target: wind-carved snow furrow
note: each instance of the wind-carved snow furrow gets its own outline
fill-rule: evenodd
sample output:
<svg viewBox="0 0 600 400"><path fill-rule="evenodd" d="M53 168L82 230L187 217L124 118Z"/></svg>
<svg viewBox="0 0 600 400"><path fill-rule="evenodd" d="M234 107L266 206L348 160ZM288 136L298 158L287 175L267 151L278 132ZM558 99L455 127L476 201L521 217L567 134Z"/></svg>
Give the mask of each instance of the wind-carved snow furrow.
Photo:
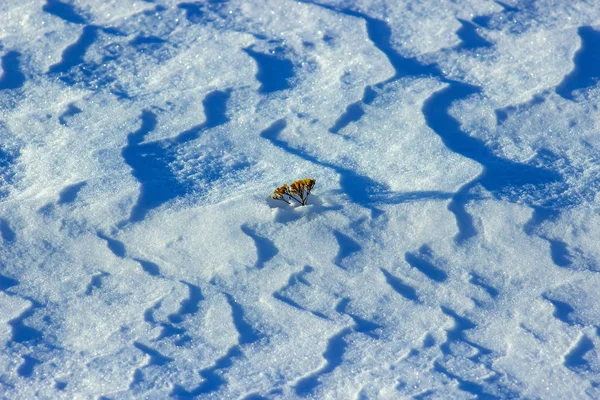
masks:
<svg viewBox="0 0 600 400"><path fill-rule="evenodd" d="M377 19L354 10L344 9L339 11L346 15L363 19L365 20L368 37L377 49L378 49L385 55L395 71L394 76L376 85L380 87L386 84L397 80L403 77L434 76L440 74L438 67L434 64L428 65L423 65L414 58L405 57L394 49L391 38L392 30L389 24L383 20ZM368 94L367 98L370 98Z"/></svg>
<svg viewBox="0 0 600 400"><path fill-rule="evenodd" d="M573 262L572 257L568 249L568 244L560 240L547 238L546 239L550 245L551 258L556 265L560 267L567 267L571 266Z"/></svg>
<svg viewBox="0 0 600 400"><path fill-rule="evenodd" d="M202 22L205 13L203 12L204 4L197 2L189 3L178 3L177 7L185 11L186 18L189 22L194 24Z"/></svg>
<svg viewBox="0 0 600 400"><path fill-rule="evenodd" d="M573 264L572 256L569 251L569 245L565 242L560 240L536 233L536 229L545 222L555 220L558 216L558 211L550 209L538 207L534 207L534 211L531 218L524 226L524 232L530 236L535 235L548 242L550 246L551 259L557 267L568 268Z"/></svg>
<svg viewBox="0 0 600 400"><path fill-rule="evenodd" d="M315 5L334 12L362 19L366 22L366 28L368 37L376 48L385 55L395 71L395 75L384 81L367 86L364 91L362 99L358 102L353 103L348 106L345 111L336 121L334 125L329 131L332 133L338 133L351 123L358 121L365 114L363 106L369 104L374 101L377 96L377 91L372 88L380 89L387 84L395 81L403 77L437 75L441 75L436 65L423 65L413 58L404 57L394 49L391 39L392 30L388 23L382 20L371 17L358 11L346 8L338 8L328 5L306 0L301 0L301 2Z"/></svg>
<svg viewBox="0 0 600 400"><path fill-rule="evenodd" d="M110 274L106 272L100 272L92 277L91 280L86 289L85 295L92 295L95 289L100 289L102 286L103 279L109 276L110 276Z"/></svg>
<svg viewBox="0 0 600 400"><path fill-rule="evenodd" d="M334 371L337 367L341 365L347 345L345 338L354 331L350 328L345 328L329 338L325 352L322 355L325 361L325 363L320 369L301 379L295 384L293 388L296 394L303 397L311 395L314 390L320 383L319 381L321 377Z"/></svg>
<svg viewBox="0 0 600 400"><path fill-rule="evenodd" d="M157 324L157 322L154 316L154 312L160 308L162 304L162 300L159 300L145 311L143 315L144 317L144 321L148 323L153 325Z"/></svg>
<svg viewBox="0 0 600 400"><path fill-rule="evenodd" d="M42 342L43 337L43 333L39 330L26 325L25 320L33 316L37 308L43 308L42 304L31 298L26 296L19 296L10 292L6 292L6 290L18 285L18 281L0 274L0 291L7 293L10 296L16 296L32 304L27 308L18 316L8 321L7 324L11 329L11 336L10 340L15 343L21 344L30 348L35 346ZM22 355L23 361L16 371L18 375L24 378L28 378L32 376L35 368L41 361L29 355ZM5 383L0 380L0 388Z"/></svg>
<svg viewBox="0 0 600 400"><path fill-rule="evenodd" d="M517 12L520 10L516 7L515 7L508 5L503 2L496 0L494 0L495 3L499 5L503 8L503 13Z"/></svg>
<svg viewBox="0 0 600 400"><path fill-rule="evenodd" d="M541 207L534 207L532 215L529 221L524 224L524 232L528 235L532 235L536 233L535 230L544 223L548 221L554 221L558 216L558 211L550 209Z"/></svg>
<svg viewBox="0 0 600 400"><path fill-rule="evenodd" d="M84 63L84 58L87 51L97 39L98 33L102 28L94 25L85 25L79 38L72 44L66 47L62 54L62 57L60 62L51 66L48 71L48 74L63 74L68 72L71 68ZM66 76L62 78L66 83L71 84L75 82Z"/></svg>
<svg viewBox="0 0 600 400"><path fill-rule="evenodd" d="M492 299L496 299L498 297L499 293L497 289L485 282L484 278L473 272L471 272L471 279L470 277L469 283L482 288Z"/></svg>
<svg viewBox="0 0 600 400"><path fill-rule="evenodd" d="M417 303L422 303L417 293L415 288L407 284L401 279L399 277L395 276L388 271L383 268L380 268L386 279L387 284L397 293L408 300L413 301Z"/></svg>
<svg viewBox="0 0 600 400"><path fill-rule="evenodd" d="M19 285L19 281L0 274L0 291L4 292L10 296L16 296L31 303L31 305L27 308L18 316L8 321L7 324L11 329L11 341L29 347L34 346L43 340L43 334L40 330L30 327L25 324L25 320L31 317L38 308L43 308L42 304L31 298L26 296L19 296L6 291L15 286ZM36 365L40 364L40 361L28 355L22 355L23 362L16 371L19 376L27 378L32 376ZM5 382L0 381L0 388Z"/></svg>
<svg viewBox="0 0 600 400"><path fill-rule="evenodd" d="M226 104L230 95L230 90L225 91L213 91L204 98L203 103L206 118L204 122L181 133L174 138L151 142L143 142L146 136L157 127L157 116L154 112L147 110L143 111L140 117L142 124L139 130L128 135L128 145L122 149L122 156L126 164L132 168L132 175L137 179L141 186L137 201L133 208L128 222L138 222L144 219L148 212L179 196L186 195L187 187L178 180L170 166L175 159L176 147L198 138L204 130L213 128L227 123L229 119L226 114L227 109Z"/></svg>
<svg viewBox="0 0 600 400"><path fill-rule="evenodd" d="M185 18L192 24L207 24L213 22L217 19L222 18L222 14L229 0L220 0L212 1L205 2L196 1L192 2L185 2L177 4L177 8L181 9L185 11ZM254 35L254 36L264 40L264 35Z"/></svg>
<svg viewBox="0 0 600 400"><path fill-rule="evenodd" d="M348 258L353 254L357 252L361 251L362 247L353 239L337 230L334 230L333 233L337 241L339 249L338 253L334 260L334 264L342 269L347 270L348 268L343 263L344 259Z"/></svg>
<svg viewBox="0 0 600 400"><path fill-rule="evenodd" d="M0 291L4 292L8 295L18 297L31 303L20 315L6 322L11 330L11 334L10 341L20 344L29 348L34 347L42 342L43 334L40 330L33 328L24 323L28 318L32 317L37 309L43 308L42 304L27 296L19 296L7 290L19 284L20 282L0 274ZM22 355L23 361L16 371L18 375L24 378L28 378L33 375L35 366L39 364L40 361L28 355ZM0 388L6 383L0 381Z"/></svg>
<svg viewBox="0 0 600 400"><path fill-rule="evenodd" d="M424 338L423 341L422 348L429 348L435 346L436 342L436 340L434 336L430 333L427 333Z"/></svg>
<svg viewBox="0 0 600 400"><path fill-rule="evenodd" d="M15 176L15 172L13 166L15 164L16 158L19 155L7 150L3 149L0 145L0 200L6 197L9 193L11 188L10 185L13 181Z"/></svg>
<svg viewBox="0 0 600 400"><path fill-rule="evenodd" d="M43 11L53 15L62 19L65 21L77 24L86 24L86 19L78 13L75 9L73 5L56 0L47 0L42 9Z"/></svg>
<svg viewBox="0 0 600 400"><path fill-rule="evenodd" d="M468 97L474 94L479 93L480 89L474 86L454 81L443 80L449 85L441 90L434 93L424 104L422 109L427 125L437 134L448 149L462 156L470 159L480 164L484 169L482 173L472 181L464 185L453 197L448 208L456 217L459 231L455 238L456 243L461 243L477 234L471 215L466 210L466 206L471 199L470 190L477 185L481 185L497 197L506 197L508 201L519 201L517 196L506 193L509 189L520 188L526 185L541 186L562 181L562 177L556 172L533 166L514 162L497 156L480 140L470 136L461 130L459 122L448 112L454 102Z"/></svg>
<svg viewBox="0 0 600 400"><path fill-rule="evenodd" d="M16 280L6 276L0 274L0 291L4 292L12 287L17 286L20 282Z"/></svg>
<svg viewBox="0 0 600 400"><path fill-rule="evenodd" d="M174 359L170 357L165 356L156 350L137 341L136 340L133 344L136 348L144 353L148 357L148 361L145 365L135 369L133 375L129 388L133 390L138 386L144 381L144 376L143 369L149 366L163 366L169 363L174 361Z"/></svg>
<svg viewBox="0 0 600 400"><path fill-rule="evenodd" d="M17 369L17 374L24 378L28 378L32 376L34 372L34 368L41 362L35 358L28 355L22 355L23 361Z"/></svg>
<svg viewBox="0 0 600 400"><path fill-rule="evenodd" d="M137 258L133 258L133 260L139 263L143 271L152 276L159 276L161 275L160 271L160 267L156 264L152 262L145 260Z"/></svg>
<svg viewBox="0 0 600 400"><path fill-rule="evenodd" d="M220 358L210 367L201 371L200 374L204 380L202 384L190 391L188 391L180 385L175 385L171 395L175 397L186 398L194 397L213 392L218 390L223 385L227 382L216 372L231 367L235 358L240 357L242 354L240 347L236 345L231 347L224 356Z"/></svg>
<svg viewBox="0 0 600 400"><path fill-rule="evenodd" d="M466 338L465 332L469 330L477 327L477 325L468 319L459 315L453 310L447 307L442 306L441 311L452 319L455 325L451 328L446 330L446 341L440 345L444 358L435 362L432 370L441 373L458 382L458 389L482 399L498 399L505 396L513 398L516 395L511 388L504 385L499 380L500 374L494 371L492 363L489 358L493 353L493 351ZM487 385L470 380L453 372L451 368L445 366L444 360L445 358L460 357L465 357L464 355L455 355L451 345L460 341L476 351L476 354L466 357L473 362L482 365L488 370L494 372L483 380ZM488 387L493 387L499 392L503 393L502 397L488 392Z"/></svg>
<svg viewBox="0 0 600 400"><path fill-rule="evenodd" d="M223 293L231 309L232 313L232 317L234 325L238 332L239 340L238 338L239 345L244 345L253 343L261 339L261 334L254 329L251 325L246 322L245 316L245 312L241 304L236 301L231 295L227 293Z"/></svg>
<svg viewBox="0 0 600 400"><path fill-rule="evenodd" d="M223 293L231 309L233 323L238 333L238 343L230 347L225 355L216 360L212 366L201 371L200 374L205 380L198 386L189 392L179 385L175 385L171 395L181 397L193 397L209 393L216 391L227 382L218 372L232 366L235 359L243 356L243 346L254 343L262 338L262 333L258 332L246 321L243 307L228 293Z"/></svg>
<svg viewBox="0 0 600 400"><path fill-rule="evenodd" d="M116 257L121 258L126 258L126 247L122 242L112 238L108 236L101 232L97 232L98 237L106 242L108 248Z"/></svg>
<svg viewBox="0 0 600 400"><path fill-rule="evenodd" d="M307 309L299 304L291 298L285 293L289 292L293 293L294 287L300 284L310 287L312 285L305 279L305 275L309 274L315 270L310 266L305 266L301 271L291 274L291 275L286 285L273 293L272 296L276 299L296 309L304 312L308 312L319 318L329 320L329 318L321 312Z"/></svg>
<svg viewBox="0 0 600 400"><path fill-rule="evenodd" d="M394 77L376 85L380 86L404 76L430 76L439 79L448 84L446 88L434 93L425 103L422 110L428 125L442 140L445 146L452 151L477 162L484 167L484 172L473 181L466 184L453 196L448 208L456 217L459 231L455 239L459 243L477 234L472 218L466 210L466 206L472 197L469 192L475 185L479 184L496 195L510 187L521 187L527 184L540 185L560 181L561 177L557 173L523 164L515 163L497 156L480 141L468 135L460 129L460 125L448 112L453 103L479 92L479 88L466 84L446 79L437 65L423 65L415 59L401 56L391 45L391 28L383 21L375 19L356 11L336 8L331 6L305 1L333 11L364 19L367 25L368 36L375 46L385 54L396 71ZM463 21L461 29L457 33L463 42L462 47L467 49L490 45L478 36L475 27ZM375 92L364 90L370 102ZM355 114L360 112L357 104L350 109ZM337 132L344 127L336 124ZM345 118L351 122L352 118Z"/></svg>
<svg viewBox="0 0 600 400"><path fill-rule="evenodd" d="M452 197L451 193L435 191L393 192L384 184L377 182L366 176L361 175L353 171L332 163L321 160L300 149L296 149L283 140L279 139L279 136L287 126L285 119L280 119L271 124L271 125L260 133L261 137L268 140L275 146L288 153L320 166L331 169L340 176L340 185L343 193L353 202L371 210L372 215L375 219L384 212L376 207L377 204L400 204L409 202L429 200L446 200Z"/></svg>
<svg viewBox="0 0 600 400"><path fill-rule="evenodd" d="M62 19L76 23L81 23L83 27L77 40L64 48L59 62L50 66L46 74L56 78L71 86L82 86L89 90L108 89L112 94L121 99L132 99L123 89L122 85L118 83L119 77L111 74L112 70L106 67L108 63L118 58L120 54L119 46L110 45L100 50L105 54L100 61L90 60L86 62L86 55L90 49L99 39L101 33L113 36L125 36L127 34L111 27L105 27L86 23L85 19L78 14L73 7L61 2L53 1L52 13Z"/></svg>
<svg viewBox="0 0 600 400"><path fill-rule="evenodd" d="M60 124L64 126L68 126L68 120L72 117L83 112L83 110L78 107L73 103L72 103L68 105L67 110L62 113L59 117L58 119Z"/></svg>
<svg viewBox="0 0 600 400"><path fill-rule="evenodd" d="M101 232L97 232L98 237L106 242L109 249L116 257L120 258L125 259L127 255L126 247L124 243L118 240L109 237ZM156 264L147 260L142 259L133 257L132 260L140 264L143 271L148 274L155 277L160 275L160 267Z"/></svg>
<svg viewBox="0 0 600 400"><path fill-rule="evenodd" d="M454 214L456 221L458 232L455 236L454 240L458 243L462 243L468 239L476 236L478 232L474 225L473 216L466 210L466 206L471 199L469 192L472 188L476 186L478 182L474 180L460 187L458 191L454 195L448 205L447 209Z"/></svg>
<svg viewBox="0 0 600 400"><path fill-rule="evenodd" d="M204 108L205 118L205 122L179 134L173 141L177 144L182 144L197 139L204 130L214 128L226 124L230 120L227 114L227 103L231 94L231 89L219 90L208 93L205 97L202 103Z"/></svg>
<svg viewBox="0 0 600 400"><path fill-rule="evenodd" d="M430 247L426 245L422 245L418 253L405 252L405 260L414 268L421 272L428 278L439 283L445 282L448 276L445 271L437 267L432 263L433 257L433 253Z"/></svg>
<svg viewBox="0 0 600 400"><path fill-rule="evenodd" d="M576 324L573 320L571 315L575 310L571 305L565 302L550 298L547 294L542 295L542 297L549 302L554 306L554 310L553 315L555 318L568 325L574 325Z"/></svg>
<svg viewBox="0 0 600 400"><path fill-rule="evenodd" d="M336 311L341 314L349 316L354 322L354 326L351 327L355 332L362 333L367 335L373 338L378 339L380 336L373 332L383 327L371 321L369 321L347 311L348 305L351 300L348 298L343 298L336 307Z"/></svg>
<svg viewBox="0 0 600 400"><path fill-rule="evenodd" d="M16 239L16 234L6 219L0 218L0 236L2 239L4 243L13 243Z"/></svg>
<svg viewBox="0 0 600 400"><path fill-rule="evenodd" d="M600 81L600 70L598 66L600 65L600 32L588 26L579 27L578 31L581 41L581 46L573 58L574 66L573 70L567 75L563 79L556 89L556 93L568 100L575 100L573 92L579 90L591 87Z"/></svg>
<svg viewBox="0 0 600 400"><path fill-rule="evenodd" d="M163 340L163 339L176 336L175 345L181 346L193 339L190 336L186 334L186 329L177 327L171 323L156 320L154 316L155 311L161 307L163 299L161 299L144 311L143 317L145 322L155 327L160 327L161 329L159 335L154 339L157 341ZM199 304L195 302L198 298L198 293L194 293L195 300L183 300L180 305L180 309L191 311ZM179 313L172 314L167 317L168 319L172 318L176 321L183 320L183 316ZM191 301L192 301L192 305L187 305Z"/></svg>
<svg viewBox="0 0 600 400"><path fill-rule="evenodd" d="M440 362L436 361L434 364L434 371L441 373L449 378L458 381L458 389L476 397L477 399L486 400L500 400L500 397L490 393L486 392L484 385L471 381L465 379L453 373L448 369L443 366Z"/></svg>
<svg viewBox="0 0 600 400"><path fill-rule="evenodd" d="M459 38L462 42L454 49L461 50L471 50L479 48L491 47L492 44L486 40L478 34L476 26L471 22L458 18L461 25L461 27L456 33Z"/></svg>
<svg viewBox="0 0 600 400"><path fill-rule="evenodd" d="M187 299L181 300L179 310L167 316L168 322L157 322L154 316L154 312L162 306L162 300L158 301L144 312L144 321L154 326L160 327L161 331L159 335L155 340L162 340L171 337L176 337L174 344L178 346L182 346L192 340L190 336L186 334L187 330L183 328L174 325L184 321L187 315L193 315L199 311L199 303L205 299L201 291L200 287L184 281L179 281L183 284L187 286L189 295ZM140 382L135 377L141 378L143 373L140 371L135 374L132 385ZM144 269L148 268L148 264L158 267L154 264L143 260L133 259L143 265L142 263L148 263Z"/></svg>
<svg viewBox="0 0 600 400"><path fill-rule="evenodd" d="M168 57L164 52L160 52L163 48L168 42L168 41L157 36L149 35L145 35L139 34L127 43L134 48L136 52L155 56L157 60L162 60L166 57ZM117 59L120 55L118 50L115 50L113 54L106 57L107 61L113 60Z"/></svg>
<svg viewBox="0 0 600 400"><path fill-rule="evenodd" d="M41 308L41 304L30 298L23 298L33 303L28 308L15 318L6 322L11 328L11 341L18 343L22 343L36 341L42 338L43 336L42 332L34 328L25 325L25 320L34 315L36 308Z"/></svg>
<svg viewBox="0 0 600 400"><path fill-rule="evenodd" d="M0 90L17 89L23 86L26 79L20 68L20 60L21 54L16 51L8 51L1 59L1 64L3 73L0 77Z"/></svg>
<svg viewBox="0 0 600 400"><path fill-rule="evenodd" d="M151 170L147 172L146 167L154 167L158 161L153 158L146 160L148 155L154 155L156 143L150 148L146 149L142 148L140 144L144 141L145 137L157 127L157 117L155 113L145 109L140 116L141 122L141 126L139 130L128 135L128 144L122 151L122 156L127 164L132 168L132 175L139 181L142 186L141 190L142 194L145 190L144 185L148 186L150 181L152 175ZM133 215L137 205L133 210L130 220L134 220ZM135 218L137 220L143 219L143 215ZM142 195L141 193L137 203L139 204L141 200ZM140 215L141 210L134 213Z"/></svg>
<svg viewBox="0 0 600 400"><path fill-rule="evenodd" d="M143 49L155 47L159 47L167 41L156 36L151 36L138 35L128 43L139 50Z"/></svg>
<svg viewBox="0 0 600 400"><path fill-rule="evenodd" d="M499 16L495 22L514 24L515 20L514 16L519 10L518 8L510 6L499 1L493 1L497 4L502 7L502 12L484 15L475 16L472 20L474 23L485 28L490 28L490 22L497 16Z"/></svg>
<svg viewBox="0 0 600 400"><path fill-rule="evenodd" d="M283 57L283 52L281 48L274 49L271 54L267 54L255 51L251 48L244 48L243 51L251 57L256 62L258 69L256 78L261 84L259 89L259 93L264 94L272 93L278 91L285 90L291 87L290 80L295 76L293 63L289 60Z"/></svg>
<svg viewBox="0 0 600 400"><path fill-rule="evenodd" d="M452 355L451 344L452 342L459 341L468 345L477 350L477 354L468 358L475 362L481 363L481 358L488 355L492 354L492 350L468 340L465 336L465 331L476 328L478 326L468 319L460 316L453 310L447 307L442 306L441 309L444 314L452 318L454 322L454 326L446 331L447 341L440 346L440 348L445 355Z"/></svg>
<svg viewBox="0 0 600 400"><path fill-rule="evenodd" d="M265 264L273 258L279 253L279 249L275 246L274 242L266 238L259 235L251 228L246 224L241 225L241 230L254 241L257 253L257 260L255 264L255 268L260 269L264 268Z"/></svg>
<svg viewBox="0 0 600 400"><path fill-rule="evenodd" d="M179 281L188 287L189 293L189 297L181 301L179 310L175 313L169 315L168 319L170 322L175 324L180 323L185 319L186 315L192 315L199 311L199 303L205 299L200 288L200 287L184 281Z"/></svg>
<svg viewBox="0 0 600 400"><path fill-rule="evenodd" d="M343 129L352 123L359 121L364 116L365 112L363 106L371 104L375 100L377 93L371 86L367 86L364 90L361 100L348 105L345 110L335 122L333 126L329 130L330 133L337 134Z"/></svg>
<svg viewBox="0 0 600 400"><path fill-rule="evenodd" d="M584 25L577 30L582 44L573 57L574 67L555 88L555 92L565 99L572 101L576 100L575 92L594 86L600 79L600 71L597 67L600 63L600 31ZM540 204L529 204L534 210L534 214L531 220L525 226L525 232L529 235L535 235L547 241L550 246L550 255L556 266L563 268L572 268L574 261L569 244L561 240L544 235L536 234L535 229L545 221L555 219L560 212L562 197L556 200L544 202ZM497 122L499 126L508 118L510 113L523 109L530 110L533 106L545 102L548 91L534 96L531 100L516 106L511 106L496 110Z"/></svg>
<svg viewBox="0 0 600 400"><path fill-rule="evenodd" d="M354 323L352 326L343 329L328 339L326 349L322 355L324 359L324 365L319 369L297 381L293 388L296 394L303 397L310 396L321 383L321 378L331 373L342 364L344 355L348 345L345 338L352 333L361 333L376 339L380 337L373 332L382 327L374 322L366 320L348 312L346 309L350 301L348 298L342 298L336 307L337 312L351 317Z"/></svg>
<svg viewBox="0 0 600 400"><path fill-rule="evenodd" d="M352 333L352 328L344 328L329 339L323 357L325 360L325 365L310 375L299 380L294 386L295 393L299 396L309 396L320 383L319 378L330 373L342 364L342 358L346 350L347 344L345 338Z"/></svg>
<svg viewBox="0 0 600 400"><path fill-rule="evenodd" d="M174 361L174 359L170 357L165 356L156 350L149 347L137 341L133 343L134 347L135 347L141 351L149 357L146 366L156 365L161 366Z"/></svg>
<svg viewBox="0 0 600 400"><path fill-rule="evenodd" d="M456 153L461 154L481 164L487 159L493 159L494 157L491 151L485 147L483 143L460 130L460 123L449 114L449 109L454 102L468 97L479 92L479 89L474 86L457 82L446 82L450 85L436 92L424 103L422 112L425 116L427 124L438 134L446 146L452 151Z"/></svg>
<svg viewBox="0 0 600 400"><path fill-rule="evenodd" d="M77 198L78 193L79 195L80 190L84 188L87 184L87 182L83 181L64 187L59 194L59 198L57 202L58 205L68 204L69 203L73 203Z"/></svg>
<svg viewBox="0 0 600 400"><path fill-rule="evenodd" d="M322 161L312 156L301 150L296 149L292 147L286 142L280 139L279 136L286 127L287 123L284 119L280 119L259 134L270 142L275 146L291 154L317 165L332 169L340 175L340 184L344 193L349 197L351 201L369 208L376 212L381 211L373 208L374 199L373 198L374 194L387 191L385 186L372 180L368 177L359 175L352 171L328 162Z"/></svg>
<svg viewBox="0 0 600 400"><path fill-rule="evenodd" d="M567 354L564 355L563 363L566 367L576 372L586 371L590 369L590 365L588 361L584 358L588 352L592 351L595 347L593 341L587 336L583 333L574 344Z"/></svg>
<svg viewBox="0 0 600 400"><path fill-rule="evenodd" d="M274 292L273 295L274 298L288 305L301 311L310 313L316 317L327 320L330 319L326 315L318 311L312 310L307 309L299 304L291 298L280 293L281 291Z"/></svg>
<svg viewBox="0 0 600 400"><path fill-rule="evenodd" d="M171 323L156 320L154 314L162 305L163 299L159 300L150 307L144 311L143 317L145 322L155 327L160 327L162 332L153 340L158 341L171 337L177 336L173 343L177 346L181 346L193 339L187 333L186 329L180 328L173 325L184 321L185 317L196 313L199 309L199 304L204 298L199 287L184 281L179 281L188 287L189 293L189 297L181 301L179 310L175 313L166 316ZM146 364L135 369L130 384L130 389L135 390L144 382L144 368L152 365L163 366L175 360L175 359L162 354L157 350L150 347L138 341L132 344L138 349L145 353L149 358ZM133 259L141 263L148 263L153 265L158 269L157 265L138 259Z"/></svg>
<svg viewBox="0 0 600 400"><path fill-rule="evenodd" d="M129 389L135 391L137 387L141 385L142 382L144 382L144 375L142 371L142 368L136 368L133 373L131 383L130 381Z"/></svg>
<svg viewBox="0 0 600 400"><path fill-rule="evenodd" d="M55 383L54 387L59 391L63 391L67 387L68 383L63 381L55 381Z"/></svg>
<svg viewBox="0 0 600 400"><path fill-rule="evenodd" d="M144 320L152 325L161 327L161 331L156 340L163 340L163 339L176 336L175 345L181 346L188 342L189 342L193 339L190 336L186 334L186 329L180 328L170 323L164 322L157 322L154 317L154 311L160 307L163 301L160 301L148 309L144 313Z"/></svg>

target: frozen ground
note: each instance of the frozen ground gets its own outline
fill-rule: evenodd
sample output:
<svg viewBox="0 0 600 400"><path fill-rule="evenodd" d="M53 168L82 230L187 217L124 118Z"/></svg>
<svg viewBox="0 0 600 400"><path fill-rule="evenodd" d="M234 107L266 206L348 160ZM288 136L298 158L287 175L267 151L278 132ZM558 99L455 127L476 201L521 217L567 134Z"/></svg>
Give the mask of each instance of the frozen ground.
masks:
<svg viewBox="0 0 600 400"><path fill-rule="evenodd" d="M448 399L487 398L567 399L600 397L600 4L597 0L451 1L430 0L210 1L1 0L0 13L0 399L234 398L239 399ZM275 187L309 176L318 180L309 206L293 209L265 200Z"/></svg>

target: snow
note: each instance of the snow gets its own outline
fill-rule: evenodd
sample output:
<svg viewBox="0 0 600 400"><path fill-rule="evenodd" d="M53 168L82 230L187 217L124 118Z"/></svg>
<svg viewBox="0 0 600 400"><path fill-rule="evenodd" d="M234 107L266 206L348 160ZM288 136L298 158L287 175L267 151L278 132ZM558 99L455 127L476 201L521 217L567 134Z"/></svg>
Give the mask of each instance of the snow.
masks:
<svg viewBox="0 0 600 400"><path fill-rule="evenodd" d="M0 398L50 398L227 398L250 399L600 398L600 303L597 292L600 281L600 83L600 8L596 1L532 2L473 0L462 2L369 0L277 1L152 1L4 0L0 5L0 246ZM277 186L309 177L317 179L307 207L295 207L267 198Z"/></svg>

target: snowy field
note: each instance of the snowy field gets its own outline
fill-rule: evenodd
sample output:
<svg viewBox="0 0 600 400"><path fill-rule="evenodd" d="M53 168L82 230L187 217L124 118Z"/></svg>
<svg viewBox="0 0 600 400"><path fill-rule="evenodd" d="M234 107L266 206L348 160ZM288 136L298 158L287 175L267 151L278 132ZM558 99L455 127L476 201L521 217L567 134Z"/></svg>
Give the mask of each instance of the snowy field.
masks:
<svg viewBox="0 0 600 400"><path fill-rule="evenodd" d="M600 399L600 2L596 0L245 0L188 2L176 0L0 0L0 399L141 399L190 398L213 399ZM309 177L317 180L307 207L291 207L267 197L280 185Z"/></svg>

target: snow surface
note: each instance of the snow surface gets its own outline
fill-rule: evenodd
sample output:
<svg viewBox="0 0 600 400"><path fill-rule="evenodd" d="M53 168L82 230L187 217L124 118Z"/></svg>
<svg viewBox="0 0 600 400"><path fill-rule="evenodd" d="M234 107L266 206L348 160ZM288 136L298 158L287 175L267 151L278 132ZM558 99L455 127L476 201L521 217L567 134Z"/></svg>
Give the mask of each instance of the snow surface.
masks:
<svg viewBox="0 0 600 400"><path fill-rule="evenodd" d="M1 0L0 37L0 399L123 399L136 398L335 399L600 398L600 2L594 0L555 1L323 0L204 1ZM308 176L318 181L308 206L293 208L266 198L276 187Z"/></svg>

